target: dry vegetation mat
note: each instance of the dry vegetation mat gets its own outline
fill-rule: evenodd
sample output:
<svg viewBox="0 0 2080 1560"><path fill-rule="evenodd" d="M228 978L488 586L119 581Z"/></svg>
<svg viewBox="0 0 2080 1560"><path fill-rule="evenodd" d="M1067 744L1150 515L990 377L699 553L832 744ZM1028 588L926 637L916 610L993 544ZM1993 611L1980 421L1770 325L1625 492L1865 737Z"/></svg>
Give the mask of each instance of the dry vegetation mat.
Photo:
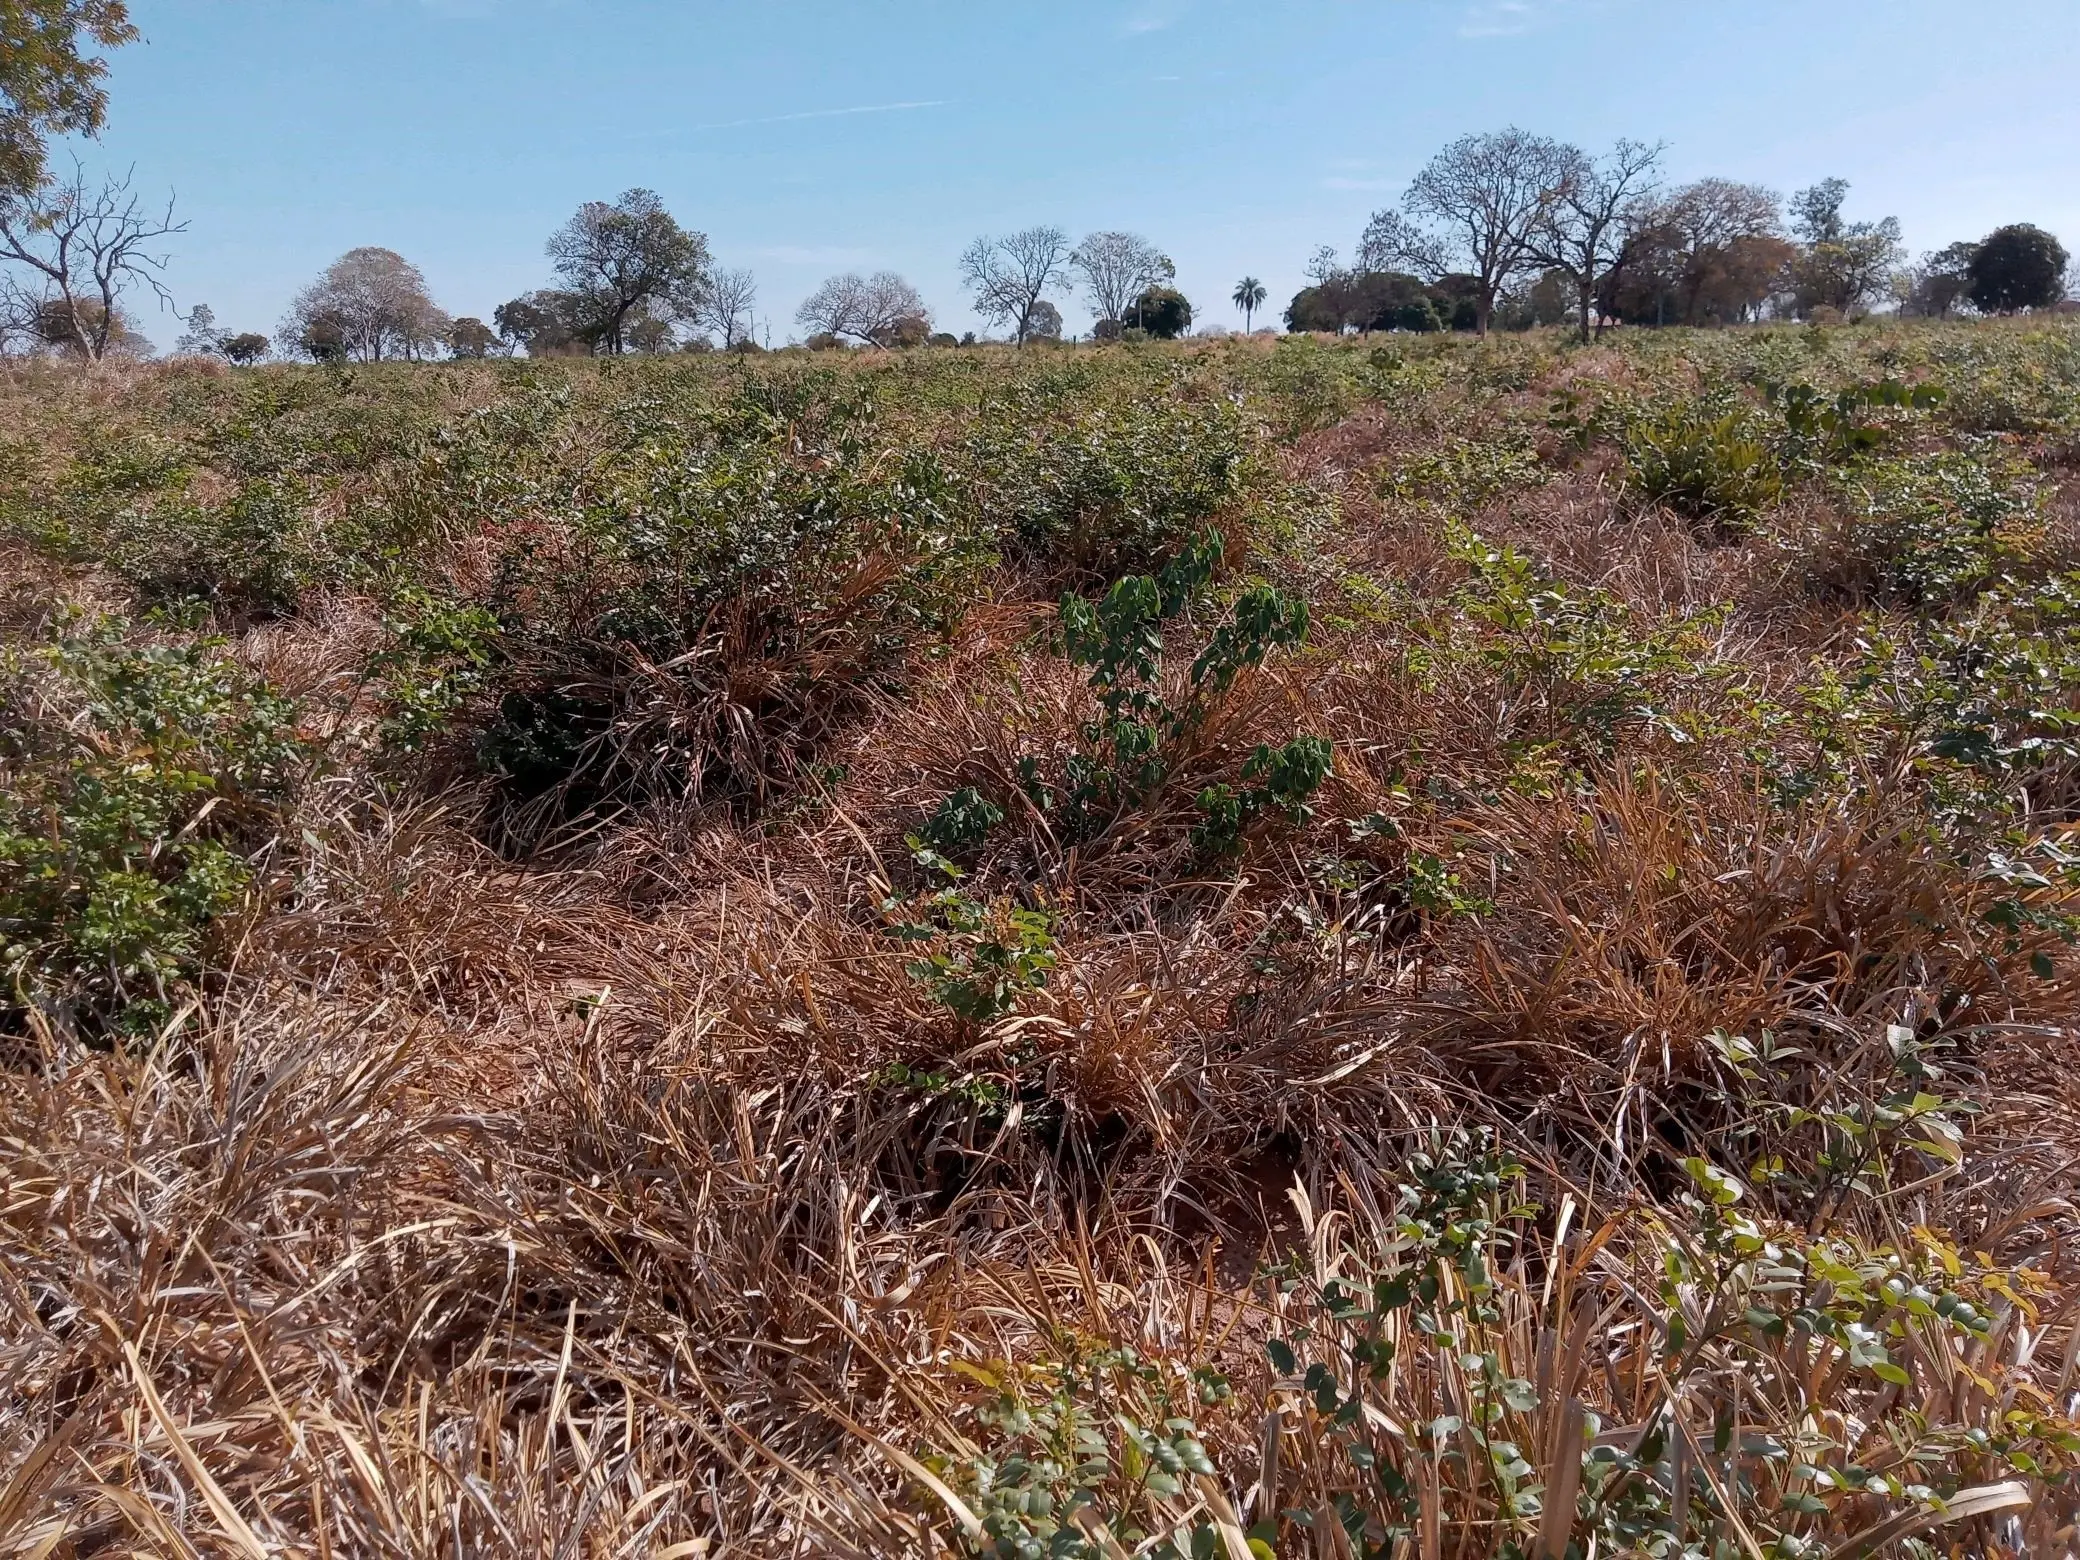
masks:
<svg viewBox="0 0 2080 1560"><path fill-rule="evenodd" d="M1995 323L1626 334L1603 345L1417 338L352 368L16 367L0 389L0 1553L16 1555L891 1555L1270 1557L2061 1555L2075 1548L2080 950L2080 330Z"/></svg>

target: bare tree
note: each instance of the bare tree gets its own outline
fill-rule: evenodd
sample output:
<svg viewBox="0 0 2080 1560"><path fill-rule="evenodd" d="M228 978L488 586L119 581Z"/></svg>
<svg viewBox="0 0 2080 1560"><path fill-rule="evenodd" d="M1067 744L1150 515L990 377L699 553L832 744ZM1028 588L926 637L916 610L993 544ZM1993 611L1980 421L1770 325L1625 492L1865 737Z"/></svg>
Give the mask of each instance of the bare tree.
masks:
<svg viewBox="0 0 2080 1560"><path fill-rule="evenodd" d="M295 298L281 330L285 340L306 355L321 361L342 358L376 362L388 357L414 359L431 354L446 342L453 323L431 300L423 273L392 250L370 246L349 251Z"/></svg>
<svg viewBox="0 0 2080 1560"><path fill-rule="evenodd" d="M1450 270L1447 246L1434 235L1419 229L1396 211L1384 210L1373 213L1360 239L1354 273L1341 273L1334 264L1334 249L1321 250L1317 256L1328 256L1326 269L1318 264L1308 271L1318 287L1327 284L1332 277L1348 274L1360 276L1394 273L1412 274L1424 281L1432 281Z"/></svg>
<svg viewBox="0 0 2080 1560"><path fill-rule="evenodd" d="M1000 239L978 238L960 258L963 279L973 291L975 310L987 319L1011 326L1016 341L1022 345L1034 332L1035 312L1046 294L1065 285L1071 249L1066 235L1059 227L1035 226Z"/></svg>
<svg viewBox="0 0 2080 1560"><path fill-rule="evenodd" d="M1510 279L1525 269L1534 235L1544 223L1582 157L1577 149L1512 127L1499 132L1462 137L1436 155L1415 180L1401 202L1409 216L1443 230L1437 237L1446 257L1458 261L1477 286L1478 332L1488 334L1497 296Z"/></svg>
<svg viewBox="0 0 2080 1560"><path fill-rule="evenodd" d="M1527 253L1532 262L1563 273L1576 287L1580 340L1589 342L1599 323L1595 301L1598 282L1620 259L1629 232L1656 192L1656 175L1666 146L1621 139L1600 163L1580 156L1532 234Z"/></svg>
<svg viewBox="0 0 2080 1560"><path fill-rule="evenodd" d="M917 289L896 273L883 271L865 279L853 272L831 277L804 301L797 313L797 322L811 332L852 339L865 344L894 345L906 320L928 326L928 311Z"/></svg>
<svg viewBox="0 0 2080 1560"><path fill-rule="evenodd" d="M1099 320L1123 321L1134 300L1150 287L1166 284L1175 279L1175 266L1169 257L1139 235L1119 230L1089 233L1069 256L1069 264L1082 274L1091 304Z"/></svg>
<svg viewBox="0 0 2080 1560"><path fill-rule="evenodd" d="M611 354L624 351L627 331L635 318L646 316L667 322L695 317L706 288L709 257L706 236L679 226L653 191L634 188L612 203L588 202L549 240L547 251L572 294L583 299L599 340Z"/></svg>
<svg viewBox="0 0 2080 1560"><path fill-rule="evenodd" d="M168 257L152 250L156 241L186 230L186 222L174 222L172 200L157 215L145 208L132 190L130 174L90 187L77 163L71 179L45 187L28 196L0 199L0 261L20 269L7 281L12 313L37 318L58 331L41 333L94 362L122 341L121 296L139 282L149 287L166 304L172 299L159 278Z"/></svg>
<svg viewBox="0 0 2080 1560"><path fill-rule="evenodd" d="M757 292L755 277L749 269L719 269L711 273L695 316L695 323L720 335L725 349L732 349L750 338Z"/></svg>

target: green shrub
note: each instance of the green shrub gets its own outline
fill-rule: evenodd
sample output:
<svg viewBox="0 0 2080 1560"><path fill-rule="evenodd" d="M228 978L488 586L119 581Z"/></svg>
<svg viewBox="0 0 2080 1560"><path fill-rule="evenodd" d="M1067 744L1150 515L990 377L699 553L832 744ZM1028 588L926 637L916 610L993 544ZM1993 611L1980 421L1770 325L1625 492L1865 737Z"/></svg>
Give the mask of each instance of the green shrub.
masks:
<svg viewBox="0 0 2080 1560"><path fill-rule="evenodd" d="M1665 622L1636 626L1625 604L1604 590L1571 586L1545 575L1529 557L1506 545L1494 545L1468 529L1456 527L1449 533L1453 554L1470 569L1470 580L1456 598L1460 609L1480 633L1470 650L1502 676L1520 719L1544 711L1560 718L1565 734L1587 739L1596 750L1610 751L1623 730L1658 726L1685 741L1688 737L1673 710L1680 693L1707 675L1708 632L1724 614L1710 610ZM1465 653L1469 647L1455 642L1450 653Z"/></svg>
<svg viewBox="0 0 2080 1560"><path fill-rule="evenodd" d="M1160 579L1144 575L1123 577L1097 602L1066 593L1059 607L1064 649L1069 661L1086 671L1102 712L1079 728L1080 746L1066 758L1062 792L1042 782L1036 760L1022 759L1019 773L1029 800L1056 819L1058 833L1071 842L1097 837L1127 811L1150 799L1170 778L1180 750L1187 750L1242 671L1262 664L1275 649L1300 647L1308 633L1306 603L1266 585L1255 586L1240 595L1190 668L1181 694L1165 691L1163 626L1208 582L1222 552L1217 533L1181 554ZM1306 821L1308 799L1329 773L1331 749L1326 740L1301 735L1280 746L1258 745L1241 768L1242 787L1214 781L1196 794L1204 818L1193 835L1199 849L1227 854L1237 848L1246 824L1270 809L1297 823Z"/></svg>
<svg viewBox="0 0 2080 1560"><path fill-rule="evenodd" d="M1849 464L1882 448L1894 433L1901 414L1918 414L1940 407L1946 395L1939 385L1910 386L1890 378L1875 383L1853 385L1830 395L1806 383L1767 386L1766 398L1782 419L1781 441L1786 461L1793 466L1816 470L1827 466Z"/></svg>
<svg viewBox="0 0 2080 1560"><path fill-rule="evenodd" d="M144 647L126 642L127 625L112 620L74 625L53 643L0 662L0 957L14 1011L29 1007L87 1035L149 1029L201 972L209 924L240 903L253 871L239 847L256 839L289 785L300 755L287 704L204 645Z"/></svg>
<svg viewBox="0 0 2080 1560"><path fill-rule="evenodd" d="M1110 395L1094 403L1064 395L1067 385L1022 386L986 413L960 454L965 506L1002 528L1007 543L1024 560L1073 577L1106 579L1153 570L1214 521L1238 506L1257 477L1254 442L1240 406L1234 399L1193 394L1185 384L1174 381L1128 399Z"/></svg>
<svg viewBox="0 0 2080 1560"><path fill-rule="evenodd" d="M1784 480L1775 454L1757 432L1750 417L1738 411L1716 412L1691 405L1675 407L1635 422L1625 433L1626 477L1629 487L1645 499L1727 531L1745 528L1781 499Z"/></svg>
<svg viewBox="0 0 2080 1560"><path fill-rule="evenodd" d="M569 518L548 530L524 515L509 527L498 580L486 605L499 621L498 660L485 684L497 696L481 741L485 764L517 799L555 795L562 818L606 803L696 792L760 798L793 778L831 715L961 618L992 555L987 535L957 521L937 453L880 429L870 400L831 409L820 426L791 425L744 405L636 420L631 441L569 479L549 501Z"/></svg>
<svg viewBox="0 0 2080 1560"><path fill-rule="evenodd" d="M1967 601L2023 560L2021 548L2038 511L2039 493L2033 475L1988 448L1923 453L1871 462L1839 483L1836 491L1849 520L1835 565L1847 582L1864 593L1924 612L1942 612Z"/></svg>

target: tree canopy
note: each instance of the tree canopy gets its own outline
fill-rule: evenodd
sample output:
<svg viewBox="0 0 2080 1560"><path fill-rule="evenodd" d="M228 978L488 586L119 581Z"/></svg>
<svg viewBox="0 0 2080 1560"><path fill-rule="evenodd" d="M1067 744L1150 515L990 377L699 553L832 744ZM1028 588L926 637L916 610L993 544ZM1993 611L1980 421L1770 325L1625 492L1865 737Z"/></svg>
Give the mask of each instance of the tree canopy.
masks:
<svg viewBox="0 0 2080 1560"><path fill-rule="evenodd" d="M1477 329L1486 335L1500 290L1529 263L1532 244L1582 157L1578 151L1554 140L1511 127L1499 132L1461 137L1438 153L1415 178L1401 204L1412 224L1376 217L1371 236L1383 259L1432 273L1454 264L1476 281Z"/></svg>
<svg viewBox="0 0 2080 1560"><path fill-rule="evenodd" d="M138 37L123 0L0 0L0 197L20 197L36 189L45 179L48 137L61 134L96 134L106 116L106 60L88 51L95 47L115 48Z"/></svg>
<svg viewBox="0 0 2080 1560"><path fill-rule="evenodd" d="M1058 227L1040 225L999 238L980 237L961 255L962 278L971 291L975 311L993 323L1009 326L1020 345L1035 334L1041 306L1047 294L1061 289L1066 281L1072 251L1066 234ZM1059 311L1049 304L1055 323L1055 335L1060 333Z"/></svg>
<svg viewBox="0 0 2080 1560"><path fill-rule="evenodd" d="M321 361L349 358L370 362L393 358L415 359L434 354L446 341L453 322L431 299L423 273L394 251L369 245L347 252L293 300L281 334L306 355Z"/></svg>
<svg viewBox="0 0 2080 1560"><path fill-rule="evenodd" d="M929 335L930 313L916 288L897 273L883 271L866 278L851 272L829 278L804 301L797 313L797 322L810 332L879 346L916 345Z"/></svg>
<svg viewBox="0 0 2080 1560"><path fill-rule="evenodd" d="M1897 218L1853 222L1843 218L1842 209L1849 186L1847 181L1833 177L1795 195L1791 201L1792 229L1805 243L1805 249L1792 264L1793 308L1802 317L1823 306L1847 314L1881 291L1902 257L1901 228Z"/></svg>
<svg viewBox="0 0 2080 1560"><path fill-rule="evenodd" d="M1088 234L1069 257L1071 266L1083 276L1088 299L1098 320L1124 320L1135 298L1146 290L1175 280L1175 266L1169 257L1140 235L1122 231L1105 231Z"/></svg>
<svg viewBox="0 0 2080 1560"><path fill-rule="evenodd" d="M2053 235L2031 224L2012 224L1996 230L1978 245L1967 266L1970 298L1974 305L1986 312L2008 314L2028 309L2053 307L2063 296L2069 254Z"/></svg>
<svg viewBox="0 0 2080 1560"><path fill-rule="evenodd" d="M1191 305L1181 292L1167 285L1156 285L1145 288L1133 302L1128 318L1132 324L1156 339L1176 339L1189 330L1193 316Z"/></svg>
<svg viewBox="0 0 2080 1560"><path fill-rule="evenodd" d="M696 318L705 291L710 258L705 235L682 228L651 190L638 188L625 192L616 202L588 202L548 240L547 251L568 293L579 301L589 337L613 355L629 347L629 331L635 320L647 316L667 323Z"/></svg>

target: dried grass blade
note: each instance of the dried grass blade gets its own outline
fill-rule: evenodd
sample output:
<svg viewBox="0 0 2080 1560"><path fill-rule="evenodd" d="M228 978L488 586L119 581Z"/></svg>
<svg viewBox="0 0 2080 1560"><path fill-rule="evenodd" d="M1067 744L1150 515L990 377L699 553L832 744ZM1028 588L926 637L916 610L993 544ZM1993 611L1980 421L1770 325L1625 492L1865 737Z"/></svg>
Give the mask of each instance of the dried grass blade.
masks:
<svg viewBox="0 0 2080 1560"><path fill-rule="evenodd" d="M1828 1553L1827 1560L1852 1560L1879 1551L1898 1540L1966 1519L2031 1506L2033 1498L2022 1481L2007 1481L1962 1491L1938 1509L1902 1512L1855 1535Z"/></svg>
<svg viewBox="0 0 2080 1560"><path fill-rule="evenodd" d="M1535 1553L1537 1560L1563 1560L1575 1521L1581 1474L1581 1458L1587 1423L1587 1410L1578 1399L1568 1398L1563 1408L1561 1424L1545 1475L1546 1492Z"/></svg>
<svg viewBox="0 0 2080 1560"><path fill-rule="evenodd" d="M220 1527L240 1550L255 1560L265 1560L270 1553L208 1471L171 1416L150 1381L133 1343L123 1340L122 1348L141 1396L149 1412L168 1437L178 1459L193 1480Z"/></svg>

